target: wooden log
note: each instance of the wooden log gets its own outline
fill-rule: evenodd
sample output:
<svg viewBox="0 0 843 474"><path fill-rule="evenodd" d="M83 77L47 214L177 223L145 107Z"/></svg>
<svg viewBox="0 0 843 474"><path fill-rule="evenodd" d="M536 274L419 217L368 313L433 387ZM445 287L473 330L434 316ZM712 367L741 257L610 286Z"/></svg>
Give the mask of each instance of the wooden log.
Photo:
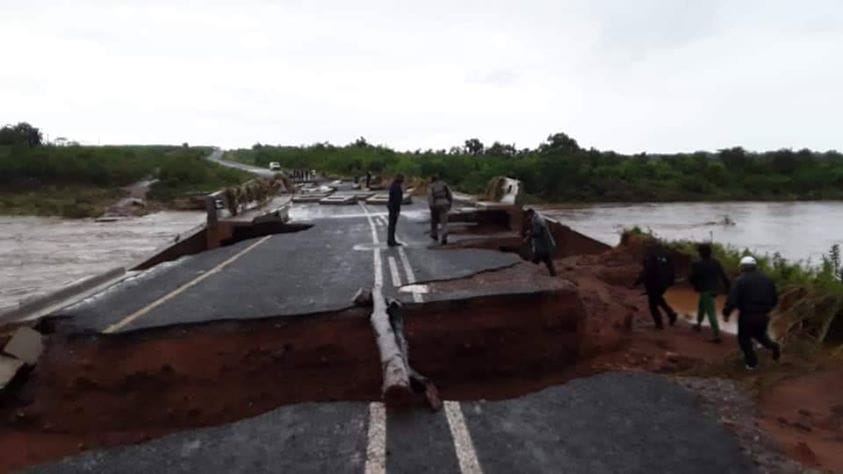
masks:
<svg viewBox="0 0 843 474"><path fill-rule="evenodd" d="M430 379L418 372L409 365L409 346L405 336L403 316L401 314L401 303L396 300L389 300L386 311L389 317L389 322L395 338L396 345L401 354L402 359L407 371L411 389L417 392L423 392L428 403L433 411L437 411L442 408L442 403L438 393L438 390Z"/></svg>
<svg viewBox="0 0 843 474"><path fill-rule="evenodd" d="M408 402L412 397L410 385L410 371L406 363L406 359L397 343L396 335L390 322L384 297L376 288L373 292L373 311L370 318L370 322L374 330L381 360L383 377L382 394L384 401L389 404L400 404Z"/></svg>

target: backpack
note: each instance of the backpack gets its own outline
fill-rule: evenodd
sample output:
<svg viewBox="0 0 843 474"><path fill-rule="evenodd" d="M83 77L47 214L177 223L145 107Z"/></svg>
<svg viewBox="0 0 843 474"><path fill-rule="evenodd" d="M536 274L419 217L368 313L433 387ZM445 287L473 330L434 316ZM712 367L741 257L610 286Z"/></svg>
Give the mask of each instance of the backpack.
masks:
<svg viewBox="0 0 843 474"><path fill-rule="evenodd" d="M675 271L672 259L666 252L658 251L657 253L649 255L645 260L645 281L648 286L667 288L671 286L675 283Z"/></svg>
<svg viewBox="0 0 843 474"><path fill-rule="evenodd" d="M665 287L673 286L675 282L675 268L672 259L669 254L665 254L657 255L658 273L660 280Z"/></svg>

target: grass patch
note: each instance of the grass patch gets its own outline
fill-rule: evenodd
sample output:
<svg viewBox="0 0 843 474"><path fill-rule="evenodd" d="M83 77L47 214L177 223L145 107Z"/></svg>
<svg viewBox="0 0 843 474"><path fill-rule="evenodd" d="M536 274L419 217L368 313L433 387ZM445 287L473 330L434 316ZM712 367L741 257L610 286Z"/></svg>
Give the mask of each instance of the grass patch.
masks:
<svg viewBox="0 0 843 474"><path fill-rule="evenodd" d="M106 207L125 194L121 188L143 179L155 178L159 180L150 189L149 198L165 205L182 196L205 193L244 182L251 177L248 173L224 167L204 159L211 149L168 146L116 146L94 147L75 146L67 147L44 146L32 148L19 146L0 146L0 213L8 215L52 215L77 218L101 215Z"/></svg>
<svg viewBox="0 0 843 474"><path fill-rule="evenodd" d="M6 190L0 192L0 215L19 215L60 216L72 218L96 217L102 214L108 206L126 194L119 188L106 188L79 186L45 186L34 189L14 191Z"/></svg>

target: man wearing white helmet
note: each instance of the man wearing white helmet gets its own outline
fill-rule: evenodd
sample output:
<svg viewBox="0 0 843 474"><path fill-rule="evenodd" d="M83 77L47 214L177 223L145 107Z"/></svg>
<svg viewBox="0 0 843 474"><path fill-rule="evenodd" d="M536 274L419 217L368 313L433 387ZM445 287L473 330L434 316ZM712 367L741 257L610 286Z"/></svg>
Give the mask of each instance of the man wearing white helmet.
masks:
<svg viewBox="0 0 843 474"><path fill-rule="evenodd" d="M777 290L773 281L757 269L757 262L752 256L745 256L740 260L741 274L731 288L727 302L723 310L724 320L728 321L729 316L735 308L739 311L738 328L738 343L743 353L747 369L751 370L757 367L758 361L753 345L753 339L772 352L773 360L778 361L780 354L780 346L770 338L768 334L769 314L778 302Z"/></svg>

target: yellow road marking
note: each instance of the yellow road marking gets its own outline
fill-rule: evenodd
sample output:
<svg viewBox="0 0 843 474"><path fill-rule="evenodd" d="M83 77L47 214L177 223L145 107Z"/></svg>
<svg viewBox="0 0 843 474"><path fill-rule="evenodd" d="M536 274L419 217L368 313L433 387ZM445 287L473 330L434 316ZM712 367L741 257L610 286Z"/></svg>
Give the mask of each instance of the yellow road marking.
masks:
<svg viewBox="0 0 843 474"><path fill-rule="evenodd" d="M170 300L214 274L218 272L270 238L272 236L266 236L236 254L215 267L153 302L131 314L118 322L107 327L102 333L113 333L121 329L135 320L143 316L153 309Z"/></svg>

